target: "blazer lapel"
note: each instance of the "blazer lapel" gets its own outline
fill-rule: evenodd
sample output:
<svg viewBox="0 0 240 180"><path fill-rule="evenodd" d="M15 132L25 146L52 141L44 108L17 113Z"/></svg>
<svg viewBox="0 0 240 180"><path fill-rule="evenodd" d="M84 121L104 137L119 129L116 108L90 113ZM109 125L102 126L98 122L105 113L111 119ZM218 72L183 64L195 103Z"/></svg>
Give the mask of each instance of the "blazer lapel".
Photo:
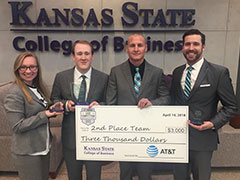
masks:
<svg viewBox="0 0 240 180"><path fill-rule="evenodd" d="M152 72L151 67L147 61L145 60L144 74L142 80L141 86L140 87L139 96L140 96L145 92L144 89L146 88L146 84L148 84L148 82L151 78L152 76Z"/></svg>
<svg viewBox="0 0 240 180"><path fill-rule="evenodd" d="M48 105L47 103L45 107L44 103L32 92L33 91L29 89L29 91L33 100L34 101L40 104L41 105L45 108L49 107L48 106ZM46 97L41 93L40 93L45 99L46 101Z"/></svg>
<svg viewBox="0 0 240 180"><path fill-rule="evenodd" d="M67 91L69 89L70 91L69 95L70 94L71 94L71 98L76 102L77 102L77 98L75 98L74 93L73 84L74 86L73 82L74 84L74 71L75 67L73 68L72 69L72 70L67 73L69 74L66 74L65 79L66 77L64 84L67 84L65 85L71 88L67 88L66 87Z"/></svg>
<svg viewBox="0 0 240 180"><path fill-rule="evenodd" d="M192 88L189 98L190 99L200 86L201 82L203 81L207 74L207 69L208 69L206 60L204 60L204 62L201 68L196 81L193 88Z"/></svg>
<svg viewBox="0 0 240 180"><path fill-rule="evenodd" d="M186 100L184 97L184 93L181 83L181 81L184 69L186 68L186 65L185 65L181 66L181 67L178 72L174 78L176 78L176 82L178 82L177 87L178 92L179 90L179 94L181 94L182 99L185 100Z"/></svg>
<svg viewBox="0 0 240 180"><path fill-rule="evenodd" d="M91 77L89 91L87 95L87 102L89 102L92 98L94 94L95 88L96 90L96 86L98 82L98 75L97 77L96 72L94 68L92 68Z"/></svg>
<svg viewBox="0 0 240 180"><path fill-rule="evenodd" d="M133 95L137 100L136 92L135 94L134 87L133 78L131 73L130 66L128 61L126 61L121 67L121 69L128 83L127 82L129 90Z"/></svg>

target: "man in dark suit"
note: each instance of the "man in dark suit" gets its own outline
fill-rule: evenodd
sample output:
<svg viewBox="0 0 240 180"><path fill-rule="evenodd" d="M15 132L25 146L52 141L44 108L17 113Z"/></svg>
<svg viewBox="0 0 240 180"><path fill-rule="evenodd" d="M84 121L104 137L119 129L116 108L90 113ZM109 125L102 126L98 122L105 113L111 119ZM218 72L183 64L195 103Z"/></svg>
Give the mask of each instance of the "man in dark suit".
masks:
<svg viewBox="0 0 240 180"><path fill-rule="evenodd" d="M237 105L228 69L222 66L210 63L205 59L203 57L203 52L205 49L205 35L198 30L193 29L186 32L183 36L183 47L182 51L186 60L186 64L176 68L173 73L171 96L174 104L179 105L189 105L189 118L188 122L189 126L189 163L181 164L176 164L174 167L174 180L186 180L190 179L190 173L192 172L194 180L209 180L211 175L211 160L213 151L217 149L218 139L218 134L217 130L229 121L235 114L237 109ZM218 104L220 100L222 107L218 110Z"/></svg>
<svg viewBox="0 0 240 180"><path fill-rule="evenodd" d="M99 103L105 101L105 91L107 87L108 75L93 68L91 66L94 57L93 54L93 49L90 43L86 41L76 41L73 46L72 54L72 58L76 65L74 68L58 73L55 78L52 91L51 98L54 103L59 101L63 102L65 109L62 126L62 133L63 153L67 168L69 180L82 180L82 169L83 163L85 164L87 173L87 180L100 180L101 174L101 162L91 161L82 161L76 160L76 147L75 124L75 106L74 106L76 102L85 103L91 103L90 107Z"/></svg>
<svg viewBox="0 0 240 180"><path fill-rule="evenodd" d="M140 108L145 108L152 105L165 105L169 103L169 92L164 80L163 75L162 69L156 67L148 63L144 58L145 53L147 50L147 46L145 40L143 36L139 34L132 34L128 39L126 46L126 52L128 53L129 59L123 63L117 66L112 68L109 78L106 100L107 104L114 105L136 105ZM151 179L151 163L143 163L120 162L120 180L132 180L132 170L135 165L140 180L147 180Z"/></svg>

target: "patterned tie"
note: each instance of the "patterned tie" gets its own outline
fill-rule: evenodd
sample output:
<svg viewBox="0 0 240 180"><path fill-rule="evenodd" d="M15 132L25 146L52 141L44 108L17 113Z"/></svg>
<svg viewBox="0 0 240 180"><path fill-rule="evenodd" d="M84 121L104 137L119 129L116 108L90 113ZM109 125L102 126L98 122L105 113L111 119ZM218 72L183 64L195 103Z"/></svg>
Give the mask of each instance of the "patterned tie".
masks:
<svg viewBox="0 0 240 180"><path fill-rule="evenodd" d="M139 68L136 68L136 72L134 77L134 81L135 85L134 84L134 89L136 93L137 94L138 94L140 89L141 83L141 76L139 72Z"/></svg>
<svg viewBox="0 0 240 180"><path fill-rule="evenodd" d="M188 70L185 81L184 91L184 95L186 99L188 99L190 95L191 89L191 73L193 69L193 68L194 67L190 66L186 69Z"/></svg>
<svg viewBox="0 0 240 180"><path fill-rule="evenodd" d="M80 88L78 101L81 102L85 102L86 90L86 79L85 81L86 77L85 75L81 75L82 80Z"/></svg>

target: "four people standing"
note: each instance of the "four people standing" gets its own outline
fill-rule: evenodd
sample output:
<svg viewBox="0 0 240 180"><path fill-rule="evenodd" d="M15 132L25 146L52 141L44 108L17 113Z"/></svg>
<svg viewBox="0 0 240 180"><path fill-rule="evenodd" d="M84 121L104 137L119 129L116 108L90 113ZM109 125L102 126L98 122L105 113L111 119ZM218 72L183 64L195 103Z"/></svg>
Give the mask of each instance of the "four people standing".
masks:
<svg viewBox="0 0 240 180"><path fill-rule="evenodd" d="M82 165L86 164L87 176L87 180L99 180L101 177L101 162L95 161L82 161L76 160L75 107L78 103L87 104L91 107L98 104L117 105L136 105L140 109L155 105L169 105L170 95L164 79L163 71L147 62L144 57L147 50L145 39L141 34L133 34L128 37L126 48L128 55L128 60L121 64L112 68L109 78L106 74L95 69L91 65L94 57L92 45L86 41L76 41L73 46L72 53L72 58L75 63L75 67L71 69L58 73L55 78L52 90L51 98L53 102L61 102L65 108L62 126L62 138L64 158L67 166L68 176L70 180L77 180L82 179ZM211 160L213 151L217 149L218 137L217 130L225 124L234 116L237 109L237 105L228 69L222 66L216 65L209 62L203 58L203 52L205 49L205 35L198 30L193 29L186 32L183 36L183 47L182 51L187 63L173 70L173 77L171 91L171 97L173 105L185 105L189 106L189 118L188 122L189 126L189 163L182 163L174 165L174 180L189 180L192 171L194 180L206 180L210 179L211 173ZM16 166L19 170L20 177L25 180L30 179L25 171L28 165L21 165L28 161L32 161L32 157L40 158L43 163L37 163L31 174L40 173L43 180L47 179L49 155L49 142L50 137L48 128L48 118L58 113L46 110L50 101L42 84L40 67L36 57L30 53L22 53L17 59L14 66L16 79L15 83L6 98L5 104L10 124L14 132L13 141L13 152ZM134 167L140 180L150 180L152 171L151 163L141 162L120 162L120 180L131 180ZM30 144L31 138L42 138L36 146ZM27 138L27 146L23 148L22 139ZM218 104L220 101L223 107L218 110ZM37 169L42 168L42 175ZM38 132L44 136L37 137ZM22 159L23 155L27 154L26 158ZM20 134L25 133L24 137ZM39 102L34 104L33 101Z"/></svg>

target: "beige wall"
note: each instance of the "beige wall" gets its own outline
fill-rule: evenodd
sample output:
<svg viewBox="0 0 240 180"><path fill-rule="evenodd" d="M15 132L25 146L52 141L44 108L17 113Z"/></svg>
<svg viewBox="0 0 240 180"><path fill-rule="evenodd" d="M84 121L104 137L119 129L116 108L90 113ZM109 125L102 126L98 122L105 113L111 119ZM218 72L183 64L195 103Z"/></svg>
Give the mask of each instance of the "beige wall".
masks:
<svg viewBox="0 0 240 180"><path fill-rule="evenodd" d="M240 0L149 0L134 0L138 5L139 9L155 9L155 14L158 9L188 9L196 9L196 14L194 15L195 25L191 28L199 28L202 32L206 34L207 39L206 43L207 47L204 56L209 61L226 66L230 69L231 76L233 81L234 87L236 87L237 73L239 52L240 28L239 18L240 18ZM109 40L106 52L99 51L95 55L94 67L109 74L111 68L127 59L125 52L118 53L114 53L112 38L115 36L120 36L126 39L129 33L117 33L97 34L89 33L85 34L81 33L28 33L14 32L10 31L12 18L10 5L8 4L9 0L1 0L0 5L0 84L13 80L12 69L14 60L19 52L13 48L12 43L14 37L21 35L26 37L29 40L36 40L38 35L46 35L52 39L56 39L60 41L67 40L85 39L90 41L95 39L101 42L102 36L109 35ZM82 8L86 16L90 8L94 8L99 18L102 8L108 8L113 9L114 25L108 29L122 29L120 18L122 14L121 8L123 3L128 1L119 0L115 1L105 0L91 0L85 1L67 0L32 0L33 4L28 13L33 19L37 17L40 8L44 8L49 10L49 16L51 13L51 8L56 8L60 9L67 8ZM36 52L41 62L44 80L50 89L56 73L69 68L73 66L70 56L63 56L62 52L56 53L50 50L49 52ZM181 52L170 52L162 51L160 52L147 52L146 59L150 62L164 69L165 74L169 74L177 66L185 62ZM181 39L182 33L144 33L145 36L151 36L152 39L156 39L164 41L169 40L177 41ZM130 29L140 29L140 23L135 27ZM70 29L75 27L66 27ZM59 28L67 28L63 26ZM54 18L52 14L51 19Z"/></svg>

